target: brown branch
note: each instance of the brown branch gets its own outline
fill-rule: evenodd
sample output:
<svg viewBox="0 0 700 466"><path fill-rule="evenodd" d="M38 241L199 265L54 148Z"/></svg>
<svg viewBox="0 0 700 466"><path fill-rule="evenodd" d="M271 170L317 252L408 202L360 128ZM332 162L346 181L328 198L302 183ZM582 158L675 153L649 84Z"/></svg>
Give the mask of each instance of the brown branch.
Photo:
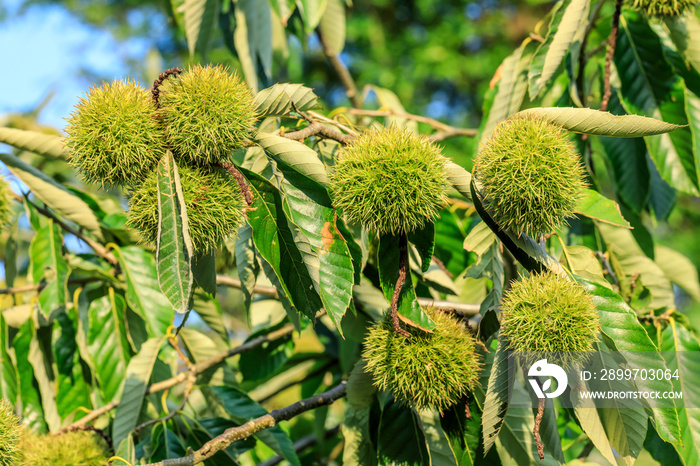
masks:
<svg viewBox="0 0 700 466"><path fill-rule="evenodd" d="M320 407L329 405L346 395L346 382L342 381L338 386L319 395L302 400L284 408L270 412L270 413L249 421L241 426L230 428L220 435L206 443L198 450L186 457L180 459L182 463L173 463L174 460L167 460L147 465L148 466L164 466L168 464L186 464L193 465L198 464L210 458L236 441L245 439L262 430L273 427L282 421L289 420L303 413Z"/></svg>
<svg viewBox="0 0 700 466"><path fill-rule="evenodd" d="M175 76L183 72L182 68L175 67L168 69L159 75L157 79L153 83L151 92L153 100L157 109L160 107L159 101L160 89L161 84L170 76Z"/></svg>
<svg viewBox="0 0 700 466"><path fill-rule="evenodd" d="M608 40L608 47L605 61L604 84L604 92L600 108L601 111L606 111L608 106L609 100L611 96L611 90L610 79L612 62L615 51L621 11L623 0L616 0L616 4L615 11L612 18L612 28Z"/></svg>
<svg viewBox="0 0 700 466"><path fill-rule="evenodd" d="M376 110L354 109L347 109L350 114L361 116L384 117L393 117L406 119L428 124L433 128L442 132L449 133L458 133L463 136L474 137L478 134L478 129L463 129L454 127L441 122L435 119L419 115L412 114L404 112L399 112L392 110Z"/></svg>
<svg viewBox="0 0 700 466"><path fill-rule="evenodd" d="M143 429L151 425L161 422L165 422L171 419L176 415L183 410L188 400L192 390L196 381L196 376L191 371L188 376L188 382L183 395L183 398L180 404L176 409L164 416L160 418L154 419L149 420L139 425L134 428L134 433L136 434Z"/></svg>
<svg viewBox="0 0 700 466"><path fill-rule="evenodd" d="M318 436L314 434L311 434L299 440L293 444L293 449L298 453L314 445L318 442ZM284 458L280 456L275 456L267 460L258 464L258 466L274 466L284 461ZM340 425L337 426L325 431L324 438L327 439L337 434L340 430Z"/></svg>
<svg viewBox="0 0 700 466"><path fill-rule="evenodd" d="M328 43L320 28L317 28L317 34L322 47L323 52L327 59L334 68L346 90L346 95L350 100L354 108L361 108L361 102L358 96L357 87L347 67L342 62L337 54L332 49Z"/></svg>
<svg viewBox="0 0 700 466"><path fill-rule="evenodd" d="M253 200L251 192L246 179L236 167L230 162L222 162L218 165L227 171L236 180L248 206L252 205Z"/></svg>
<svg viewBox="0 0 700 466"><path fill-rule="evenodd" d="M319 135L328 139L332 139L342 144L347 144L352 141L353 138L338 131L336 131L327 127L323 124L319 122L313 121L309 126L301 130L285 133L282 136L289 139L298 140L303 140L314 135Z"/></svg>
<svg viewBox="0 0 700 466"><path fill-rule="evenodd" d="M39 283L41 284L30 285L26 285L14 287L0 289L0 295L11 294L17 294L34 291L41 291L48 283ZM84 284L96 281L100 281L104 279L96 277L87 277L85 278L68 280L67 284Z"/></svg>
<svg viewBox="0 0 700 466"><path fill-rule="evenodd" d="M479 313L480 304L455 302L444 300L436 300L429 298L417 298L418 303L423 306L431 305L439 308L452 309L461 314L466 315L475 315ZM277 288L257 285L253 288L252 292L266 297L278 299ZM217 275L217 285L222 286L226 286L241 289L242 287L240 280L223 275Z"/></svg>
<svg viewBox="0 0 700 466"><path fill-rule="evenodd" d="M314 120L318 120L335 126L344 131L351 137L355 137L360 136L358 132L334 119L329 118L317 112L309 110L308 113L309 117L313 118Z"/></svg>
<svg viewBox="0 0 700 466"><path fill-rule="evenodd" d="M460 129L459 128L449 131L441 131L429 136L430 141L435 142L440 142L450 138L457 137L475 137L475 130L471 129Z"/></svg>
<svg viewBox="0 0 700 466"><path fill-rule="evenodd" d="M75 236L85 242L88 246L92 248L96 254L104 259L114 267L119 265L117 258L103 245L87 236L81 231L72 227L58 217L47 208L36 205L27 198L26 201L32 204L36 208L38 212L46 217L51 219L61 227L66 232Z"/></svg>
<svg viewBox="0 0 700 466"><path fill-rule="evenodd" d="M533 430L533 434L538 453L540 460L544 460L544 447L542 443L539 431L544 412L545 405L545 401L544 397L539 399L538 409Z"/></svg>
<svg viewBox="0 0 700 466"><path fill-rule="evenodd" d="M193 368L182 372L171 378L151 385L146 389L146 394L156 393L170 388L183 382L191 376L196 376L215 366L229 358L238 354L252 350L263 345L264 343L276 340L291 334L295 327L291 324L287 324L279 329L251 340L241 345L222 352L202 362L195 364ZM119 405L119 400L114 400L106 405L97 409L92 411L84 417L62 430L66 430L76 426L81 426L86 424L115 408Z"/></svg>
<svg viewBox="0 0 700 466"><path fill-rule="evenodd" d="M392 297L390 305L391 305L390 315L394 329L397 333L405 337L409 337L411 335L405 329L401 328L398 312L398 301L407 277L409 265L408 257L407 238L406 234L402 234L399 238L399 274Z"/></svg>

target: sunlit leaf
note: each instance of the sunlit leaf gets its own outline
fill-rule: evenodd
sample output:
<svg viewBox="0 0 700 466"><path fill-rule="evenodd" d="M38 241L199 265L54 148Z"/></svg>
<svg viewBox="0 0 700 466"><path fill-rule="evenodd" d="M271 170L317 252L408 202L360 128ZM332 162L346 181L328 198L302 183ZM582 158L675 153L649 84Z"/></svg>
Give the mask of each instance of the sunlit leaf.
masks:
<svg viewBox="0 0 700 466"><path fill-rule="evenodd" d="M202 56L206 56L209 48L209 44L213 31L218 19L220 1L216 0L184 0L180 10L184 15L185 33L191 57L197 50Z"/></svg>
<svg viewBox="0 0 700 466"><path fill-rule="evenodd" d="M284 163L305 176L323 185L328 185L328 178L325 167L318 157L318 154L307 146L297 141L267 133L258 133L256 136L256 141L271 157Z"/></svg>
<svg viewBox="0 0 700 466"><path fill-rule="evenodd" d="M262 90L256 94L254 102L259 119L271 116L284 116L289 114L295 107L300 111L306 111L314 108L318 106L318 98L311 88L306 87L301 84L277 83L271 87Z"/></svg>
<svg viewBox="0 0 700 466"><path fill-rule="evenodd" d="M63 143L63 138L57 135L48 134L30 130L24 130L4 127L0 127L0 143L8 144L18 149L32 152L44 156L55 158L60 158L65 156L67 152Z"/></svg>
<svg viewBox="0 0 700 466"><path fill-rule="evenodd" d="M593 190L589 189L585 189L577 207L576 212L592 219L613 225L630 229L632 228L627 221L623 218L618 204Z"/></svg>

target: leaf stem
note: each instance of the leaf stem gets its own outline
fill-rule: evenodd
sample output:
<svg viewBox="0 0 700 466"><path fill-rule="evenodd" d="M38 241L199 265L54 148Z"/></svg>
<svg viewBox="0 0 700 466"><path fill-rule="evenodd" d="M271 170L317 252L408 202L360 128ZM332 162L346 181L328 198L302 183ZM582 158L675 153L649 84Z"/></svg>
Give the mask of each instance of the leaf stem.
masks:
<svg viewBox="0 0 700 466"><path fill-rule="evenodd" d="M544 412L545 405L545 401L544 397L539 399L538 409L533 430L533 434L538 453L540 460L544 460L544 447L542 443L539 431Z"/></svg>
<svg viewBox="0 0 700 466"><path fill-rule="evenodd" d="M405 337L409 337L411 335L400 326L400 321L398 313L398 303L401 292L405 283L409 265L408 260L407 236L405 233L400 235L399 240L399 275L392 295L390 315L395 332Z"/></svg>
<svg viewBox="0 0 700 466"><path fill-rule="evenodd" d="M620 19L621 11L623 0L616 0L615 11L612 18L612 26L610 34L608 38L608 47L605 61L604 84L604 92L600 108L601 111L606 111L611 95L611 90L610 79L612 62L615 51Z"/></svg>

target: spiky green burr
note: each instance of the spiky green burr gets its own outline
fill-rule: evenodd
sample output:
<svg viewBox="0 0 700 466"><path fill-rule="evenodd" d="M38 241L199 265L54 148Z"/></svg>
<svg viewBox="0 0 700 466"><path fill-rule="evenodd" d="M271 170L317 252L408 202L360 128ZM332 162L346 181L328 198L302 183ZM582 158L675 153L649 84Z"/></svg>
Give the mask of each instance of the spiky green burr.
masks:
<svg viewBox="0 0 700 466"><path fill-rule="evenodd" d="M687 11L692 11L695 7L698 1L694 0L630 0L631 6L635 9L643 12L652 17L656 17L660 18L667 17L681 16Z"/></svg>
<svg viewBox="0 0 700 466"><path fill-rule="evenodd" d="M404 234L420 228L437 217L439 209L445 204L449 185L445 163L439 147L423 136L395 126L369 130L343 149L330 177L330 189L334 205L339 208L349 221L365 225L369 230L379 234Z"/></svg>
<svg viewBox="0 0 700 466"><path fill-rule="evenodd" d="M109 447L103 438L91 431L73 431L55 435L28 436L22 443L23 449L23 456L21 464L25 466L105 466L110 458Z"/></svg>
<svg viewBox="0 0 700 466"><path fill-rule="evenodd" d="M177 156L192 164L205 165L226 161L230 153L244 144L251 136L256 119L252 93L238 75L229 73L224 67L194 65L190 69L175 77L171 77L161 84L159 95L160 114L164 127L166 140Z"/></svg>
<svg viewBox="0 0 700 466"><path fill-rule="evenodd" d="M565 223L567 218L573 215L585 187L585 171L565 130L545 120L528 117L515 117L507 120L498 125L489 139L481 145L474 164L474 175L481 185L486 207L492 214L495 220L502 228L535 237L555 231Z"/></svg>
<svg viewBox="0 0 700 466"><path fill-rule="evenodd" d="M195 250L208 250L214 248L217 243L239 229L245 221L245 210L246 204L238 184L225 170L217 167L192 167L179 163L178 168L193 246ZM141 186L133 192L129 200L128 224L141 232L146 240L156 243L158 228L157 174L155 170L149 175Z"/></svg>
<svg viewBox="0 0 700 466"><path fill-rule="evenodd" d="M14 466L19 464L20 454L20 450L19 441L23 434L23 428L18 417L14 413L12 406L6 400L0 399L0 466Z"/></svg>
<svg viewBox="0 0 700 466"><path fill-rule="evenodd" d="M165 152L161 127L156 118L155 107L150 94L133 81L116 80L98 87L92 87L85 97L81 98L74 111L68 119L66 145L69 151L69 162L79 170L88 181L103 184L133 186L139 184L154 167Z"/></svg>
<svg viewBox="0 0 700 466"><path fill-rule="evenodd" d="M477 381L480 369L480 362L475 350L475 344L470 334L465 330L460 322L433 307L428 307L424 309L437 325L431 334L414 327L401 325L410 333L409 337L402 336L395 331L389 315L370 329L364 343L364 349L362 355L366 362L366 370L372 374L374 383L379 388L391 391L396 399L418 409L428 408L437 410L441 412L458 401L471 389Z"/></svg>
<svg viewBox="0 0 700 466"><path fill-rule="evenodd" d="M578 283L569 281L564 277L549 272L540 274L535 274L514 283L506 293L502 301L501 324L500 333L509 343L510 349L524 353L525 361L528 365L543 357L566 368L584 361L593 348L593 343L597 341L601 326L597 310L592 299Z"/></svg>

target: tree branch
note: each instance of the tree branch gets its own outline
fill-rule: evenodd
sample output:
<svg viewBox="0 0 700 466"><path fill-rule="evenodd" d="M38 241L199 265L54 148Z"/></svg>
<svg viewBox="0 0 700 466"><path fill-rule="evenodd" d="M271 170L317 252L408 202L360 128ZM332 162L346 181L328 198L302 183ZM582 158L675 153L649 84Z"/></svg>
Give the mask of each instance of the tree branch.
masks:
<svg viewBox="0 0 700 466"><path fill-rule="evenodd" d="M616 4L615 11L612 18L612 26L608 41L608 47L605 61L604 84L604 92L600 108L601 111L606 111L608 106L609 100L611 96L611 90L610 79L612 62L615 51L621 11L623 0L616 0Z"/></svg>
<svg viewBox="0 0 700 466"><path fill-rule="evenodd" d="M230 162L221 162L219 166L229 172L229 173L237 182L239 186L241 193L249 207L252 203L252 194L249 187L246 179L236 167Z"/></svg>
<svg viewBox="0 0 700 466"><path fill-rule="evenodd" d="M282 134L283 137L295 140L303 140L314 135L320 135L328 139L332 139L342 144L347 144L352 141L353 138L338 131L336 131L327 127L323 124L319 122L314 121L307 127L300 130Z"/></svg>
<svg viewBox="0 0 700 466"><path fill-rule="evenodd" d="M171 378L151 385L146 389L146 394L156 393L170 388L183 382L192 376L196 376L215 366L229 358L238 354L250 351L261 346L265 343L279 339L291 334L294 330L293 324L287 324L279 329L249 341L241 345L222 352L202 362L195 364L193 368L182 372ZM83 426L115 408L119 405L119 400L114 400L106 405L92 411L84 417L63 429L60 431L64 431L77 426Z"/></svg>
<svg viewBox="0 0 700 466"><path fill-rule="evenodd" d="M332 50L325 37L319 28L317 28L317 34L324 54L337 73L342 83L346 90L346 94L355 108L361 108L361 103L358 96L357 87L347 67L342 62L337 54Z"/></svg>
<svg viewBox="0 0 700 466"><path fill-rule="evenodd" d="M14 287L0 289L0 295L9 294L18 294L33 291L41 291L48 283L39 283L41 284L30 285L26 285ZM104 279L95 277L85 277L87 278L68 280L68 284L84 284L96 281L100 281Z"/></svg>
<svg viewBox="0 0 700 466"><path fill-rule="evenodd" d="M461 136L470 137L475 137L478 133L478 129L470 129L458 128L451 126L429 117L402 112L397 112L393 110L376 110L354 109L347 109L350 114L361 116L382 117L391 117L402 118L427 124L439 131L430 137L435 143L451 137Z"/></svg>
<svg viewBox="0 0 700 466"><path fill-rule="evenodd" d="M478 314L480 308L480 304L470 303L462 303L443 300L436 300L429 298L417 298L418 303L423 306L431 305L439 308L450 309L454 310L459 313L468 316L472 316ZM243 284L239 280L223 275L217 275L217 285L222 286L226 286L241 289ZM276 299L278 298L277 290L273 287L261 286L256 285L252 291L255 294Z"/></svg>
<svg viewBox="0 0 700 466"><path fill-rule="evenodd" d="M318 436L314 434L311 434L297 441L292 445L296 453L300 452L314 445L318 442ZM258 464L258 466L274 466L284 461L284 458L280 456L275 456L267 460ZM324 438L327 439L337 434L340 430L340 425L337 426L325 431Z"/></svg>
<svg viewBox="0 0 700 466"><path fill-rule="evenodd" d="M180 459L180 464L198 464L210 458L236 441L245 439L260 431L274 426L282 421L290 420L300 414L323 406L330 405L338 399L346 395L346 382L342 381L338 386L319 395L302 400L284 408L270 412L270 413L249 421L241 426L230 428L220 435L206 443L198 450L186 457ZM148 466L165 466L174 460L165 460L147 465Z"/></svg>

